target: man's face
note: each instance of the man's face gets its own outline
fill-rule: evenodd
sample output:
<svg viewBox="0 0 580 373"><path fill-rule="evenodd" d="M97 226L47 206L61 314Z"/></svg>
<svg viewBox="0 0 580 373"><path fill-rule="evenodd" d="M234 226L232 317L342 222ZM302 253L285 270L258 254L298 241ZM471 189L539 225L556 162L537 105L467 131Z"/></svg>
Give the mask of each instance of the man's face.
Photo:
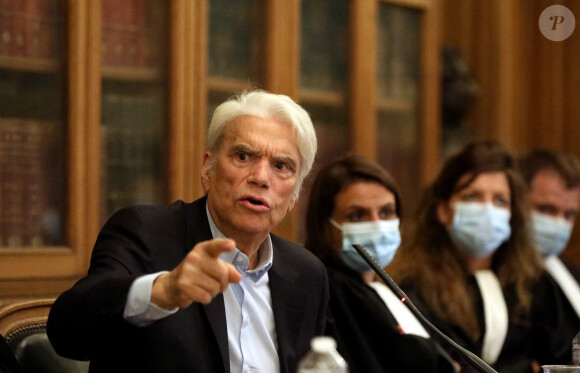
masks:
<svg viewBox="0 0 580 373"><path fill-rule="evenodd" d="M530 201L534 211L554 217L562 218L573 225L580 206L580 188L567 189L563 180L558 174L553 171L548 170L538 172L532 181L530 193Z"/></svg>
<svg viewBox="0 0 580 373"><path fill-rule="evenodd" d="M296 185L301 164L301 157L290 125L273 118L264 118L249 116L237 117L226 131L213 167L209 167L213 155L210 151L205 154L202 175L202 185L208 196L208 207L217 226L228 237L235 237L241 234L248 235L262 241L268 233L281 222L285 215L294 205L293 195Z"/></svg>

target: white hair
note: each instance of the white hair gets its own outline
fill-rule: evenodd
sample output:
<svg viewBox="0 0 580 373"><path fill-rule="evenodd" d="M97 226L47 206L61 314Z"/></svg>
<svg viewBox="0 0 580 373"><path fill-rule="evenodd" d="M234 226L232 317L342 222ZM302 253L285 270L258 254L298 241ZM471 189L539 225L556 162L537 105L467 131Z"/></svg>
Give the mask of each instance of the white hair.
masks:
<svg viewBox="0 0 580 373"><path fill-rule="evenodd" d="M291 125L301 157L301 166L299 171L297 184L293 198L297 199L304 179L312 169L317 148L317 137L310 116L303 108L286 95L270 93L262 90L248 90L238 93L218 106L215 110L209 127L207 139L207 149L213 153L209 168L212 168L228 127L239 116L251 116L263 118L273 117Z"/></svg>

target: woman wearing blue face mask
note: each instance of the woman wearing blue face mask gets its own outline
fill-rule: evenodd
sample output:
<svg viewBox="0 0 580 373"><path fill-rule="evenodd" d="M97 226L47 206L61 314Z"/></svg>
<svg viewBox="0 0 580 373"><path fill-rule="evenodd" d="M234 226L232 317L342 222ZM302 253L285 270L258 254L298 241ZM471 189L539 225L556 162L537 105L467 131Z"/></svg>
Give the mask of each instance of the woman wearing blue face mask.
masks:
<svg viewBox="0 0 580 373"><path fill-rule="evenodd" d="M475 353L501 373L541 372L540 364L557 363L558 347L548 338L549 330L557 325L557 321L546 306L553 299L550 293L555 285L543 270L539 256L535 251L529 235L525 187L516 170L512 155L497 141L477 141L469 144L446 162L434 183L427 189L416 218L416 230L409 245L401 250L397 258L388 269L418 307L440 330L460 344ZM462 364L462 372L470 372L474 369L457 357Z"/></svg>
<svg viewBox="0 0 580 373"><path fill-rule="evenodd" d="M320 170L312 187L307 213L305 246L325 263L329 278L330 298L326 332L337 340L338 349L348 363L350 373L413 372L454 372L455 368L449 357L429 335L417 320L385 285L374 281L374 272L353 248L351 244L362 244L381 266L386 266L392 260L400 244L399 218L401 207L398 190L391 176L379 165L359 155L349 154L335 160Z"/></svg>

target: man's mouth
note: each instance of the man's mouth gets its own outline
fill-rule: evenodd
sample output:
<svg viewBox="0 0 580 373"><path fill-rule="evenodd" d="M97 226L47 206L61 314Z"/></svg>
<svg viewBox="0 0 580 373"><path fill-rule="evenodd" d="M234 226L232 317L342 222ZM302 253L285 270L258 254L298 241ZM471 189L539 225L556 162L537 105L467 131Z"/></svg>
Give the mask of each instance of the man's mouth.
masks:
<svg viewBox="0 0 580 373"><path fill-rule="evenodd" d="M266 211L270 208L268 204L265 200L252 197L245 197L240 200L247 206L258 211Z"/></svg>
<svg viewBox="0 0 580 373"><path fill-rule="evenodd" d="M264 203L258 200L250 198L245 199L251 203L251 204L256 205L264 205Z"/></svg>

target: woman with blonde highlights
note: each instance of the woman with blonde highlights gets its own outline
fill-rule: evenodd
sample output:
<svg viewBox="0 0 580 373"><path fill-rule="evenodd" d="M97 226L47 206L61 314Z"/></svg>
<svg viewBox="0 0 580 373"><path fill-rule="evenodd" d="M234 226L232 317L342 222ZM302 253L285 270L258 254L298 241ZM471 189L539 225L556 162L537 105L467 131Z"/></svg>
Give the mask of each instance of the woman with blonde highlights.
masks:
<svg viewBox="0 0 580 373"><path fill-rule="evenodd" d="M415 221L415 231L408 245L402 248L388 269L389 273L403 288L418 307L439 329L501 372L515 373L541 371L538 362L552 363L554 357L553 348L545 337L556 321L540 304L550 301L548 289L554 285L546 276L529 236L525 187L516 170L512 155L497 141L477 141L469 144L445 163L438 177L426 191ZM471 371L469 365L463 364L462 372ZM461 356L454 356L461 362Z"/></svg>

